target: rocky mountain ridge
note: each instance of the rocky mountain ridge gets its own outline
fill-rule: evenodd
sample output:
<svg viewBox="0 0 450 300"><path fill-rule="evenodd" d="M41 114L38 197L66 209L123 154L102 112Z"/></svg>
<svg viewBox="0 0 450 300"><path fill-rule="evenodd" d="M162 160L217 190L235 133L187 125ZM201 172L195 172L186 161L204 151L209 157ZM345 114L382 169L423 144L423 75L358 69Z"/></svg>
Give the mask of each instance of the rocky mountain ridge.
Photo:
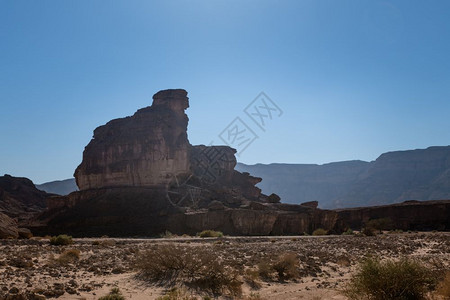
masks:
<svg viewBox="0 0 450 300"><path fill-rule="evenodd" d="M450 199L450 146L440 146L423 149L389 152L383 154L373 162L353 161L342 162L319 165L291 164L247 165L239 163L236 169L242 172L248 172L264 179L258 186L265 192L269 191L277 193L285 203L301 203L307 201L318 201L320 207L329 209L349 207L383 205L397 203L409 200L429 200Z"/></svg>

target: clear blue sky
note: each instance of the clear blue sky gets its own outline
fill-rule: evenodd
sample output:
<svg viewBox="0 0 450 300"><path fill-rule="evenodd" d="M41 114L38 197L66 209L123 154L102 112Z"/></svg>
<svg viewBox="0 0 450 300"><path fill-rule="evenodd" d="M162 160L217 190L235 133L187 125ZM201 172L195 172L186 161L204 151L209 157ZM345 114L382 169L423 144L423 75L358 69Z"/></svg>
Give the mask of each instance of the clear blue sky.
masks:
<svg viewBox="0 0 450 300"><path fill-rule="evenodd" d="M285 113L268 124L266 132L255 130L259 137L238 159L245 163L269 162L316 163L355 159L372 161L383 152L450 144L450 1L337 1L331 0L255 1L42 1L0 0L0 173L28 177L37 183L71 177L95 128L112 119L133 114L139 108L150 105L152 95L163 88L185 88L189 93L190 101L188 134L192 144L219 142L218 135L237 115L247 122L243 109L262 91L274 100Z"/></svg>

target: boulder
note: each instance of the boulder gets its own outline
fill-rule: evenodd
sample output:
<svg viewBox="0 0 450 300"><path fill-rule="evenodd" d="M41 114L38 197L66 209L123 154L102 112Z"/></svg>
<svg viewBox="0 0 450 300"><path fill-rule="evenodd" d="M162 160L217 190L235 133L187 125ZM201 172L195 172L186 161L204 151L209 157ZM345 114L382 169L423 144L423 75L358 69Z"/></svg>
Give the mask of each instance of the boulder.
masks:
<svg viewBox="0 0 450 300"><path fill-rule="evenodd" d="M24 239L28 239L32 237L33 237L33 235L31 231L29 229L25 228L18 228L19 239L20 238Z"/></svg>
<svg viewBox="0 0 450 300"><path fill-rule="evenodd" d="M19 237L18 228L17 222L15 220L0 212L0 239L17 238Z"/></svg>

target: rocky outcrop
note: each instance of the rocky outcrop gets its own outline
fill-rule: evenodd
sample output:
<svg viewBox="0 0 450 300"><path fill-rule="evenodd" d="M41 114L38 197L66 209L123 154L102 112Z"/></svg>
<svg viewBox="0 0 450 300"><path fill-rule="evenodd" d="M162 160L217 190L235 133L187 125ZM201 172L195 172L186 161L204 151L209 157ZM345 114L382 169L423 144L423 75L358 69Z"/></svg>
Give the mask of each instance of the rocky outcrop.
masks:
<svg viewBox="0 0 450 300"><path fill-rule="evenodd" d="M258 186L266 193L276 192L287 203L299 203L318 200L320 207L330 209L348 207L371 206L397 203L407 200L441 200L450 199L450 146L443 146L424 149L391 152L382 154L379 158L372 162L355 161L341 162L319 165L287 164L252 165L238 164L236 169L242 172L249 172L264 179Z"/></svg>
<svg viewBox="0 0 450 300"><path fill-rule="evenodd" d="M35 218L46 209L46 199L52 195L37 189L30 179L15 177L9 175L0 176L0 238L30 238L32 235L31 231L24 227L35 226L34 221Z"/></svg>
<svg viewBox="0 0 450 300"><path fill-rule="evenodd" d="M0 177L0 211L13 218L17 218L20 224L24 223L36 214L45 210L46 206L46 200L51 194L38 190L30 179L15 177L9 175L5 175Z"/></svg>
<svg viewBox="0 0 450 300"><path fill-rule="evenodd" d="M189 105L186 90L167 90L159 92L153 96L153 105L139 110L133 116L110 121L106 124L95 129L93 138L83 151L83 161L74 173L78 187L82 190L110 187L132 186L141 187L158 187L167 185L173 176L189 172L190 165L188 156L190 147L187 137L187 130L188 118L184 111Z"/></svg>
<svg viewBox="0 0 450 300"><path fill-rule="evenodd" d="M0 212L0 239L17 238L19 237L18 229L18 225L16 221L4 214Z"/></svg>
<svg viewBox="0 0 450 300"><path fill-rule="evenodd" d="M450 200L443 200L439 201L408 201L401 203L391 205L377 206L335 210L337 217L336 223L334 227L335 231L340 232L347 230L348 228L355 229L361 229L369 220L383 219L388 220L390 229L413 230L450 230Z"/></svg>

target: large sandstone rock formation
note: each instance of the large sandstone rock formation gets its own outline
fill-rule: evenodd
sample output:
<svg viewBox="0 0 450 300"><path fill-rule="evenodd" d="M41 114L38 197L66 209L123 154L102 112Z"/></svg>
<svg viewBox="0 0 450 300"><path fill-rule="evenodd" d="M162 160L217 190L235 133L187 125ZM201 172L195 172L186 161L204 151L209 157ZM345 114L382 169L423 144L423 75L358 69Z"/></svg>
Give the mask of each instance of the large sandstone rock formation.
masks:
<svg viewBox="0 0 450 300"><path fill-rule="evenodd" d="M76 170L74 175L80 190L84 190L96 188L132 186L145 187L154 187L163 186L169 183L173 176L188 172L190 167L188 153L190 146L187 137L187 130L188 118L184 111L189 105L186 91L179 89L161 91L153 96L153 105L139 110L131 117L117 119L95 129L93 138L84 150L82 163Z"/></svg>
<svg viewBox="0 0 450 300"><path fill-rule="evenodd" d="M262 179L235 170L236 163L235 150L227 146L191 146L187 138L187 117L184 111L189 105L186 90L164 90L154 95L152 106L138 110L133 116L111 121L95 130L93 139L85 149L82 162L75 172L75 177L80 190L65 197L52 197L48 199L48 209L39 220L48 223L44 233L66 232L78 235L108 234L113 235L153 235L168 230L180 233L195 233L204 229L217 229L229 234L298 234L320 227L331 227L336 217L335 213L322 211L309 207L283 205L272 199L279 199L276 195L266 196L255 185Z"/></svg>

